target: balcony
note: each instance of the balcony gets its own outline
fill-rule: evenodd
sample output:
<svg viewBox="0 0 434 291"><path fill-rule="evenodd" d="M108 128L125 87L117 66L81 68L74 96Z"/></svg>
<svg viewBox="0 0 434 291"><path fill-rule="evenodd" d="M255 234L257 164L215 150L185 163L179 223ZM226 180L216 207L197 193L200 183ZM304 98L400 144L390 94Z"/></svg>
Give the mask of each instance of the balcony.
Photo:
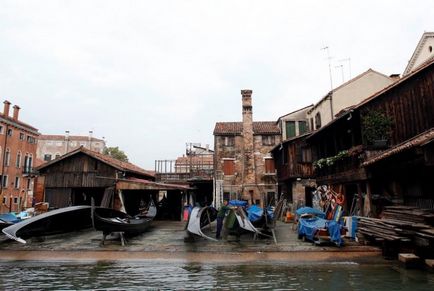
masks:
<svg viewBox="0 0 434 291"><path fill-rule="evenodd" d="M38 174L38 171L36 170L32 167L23 167L23 168L22 172L23 176L34 176Z"/></svg>

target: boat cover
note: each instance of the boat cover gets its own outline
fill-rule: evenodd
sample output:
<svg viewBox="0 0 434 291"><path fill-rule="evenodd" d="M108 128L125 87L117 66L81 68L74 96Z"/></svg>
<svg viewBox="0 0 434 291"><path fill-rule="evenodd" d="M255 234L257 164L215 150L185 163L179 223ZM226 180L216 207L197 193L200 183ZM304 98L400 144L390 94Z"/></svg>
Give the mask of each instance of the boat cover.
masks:
<svg viewBox="0 0 434 291"><path fill-rule="evenodd" d="M320 218L325 218L325 214L324 212L314 208L310 207L302 207L298 209L297 208L296 213L299 217L304 214L313 214Z"/></svg>
<svg viewBox="0 0 434 291"><path fill-rule="evenodd" d="M0 220L7 222L14 223L20 222L22 220L14 214L12 213L7 213L5 214L0 214Z"/></svg>
<svg viewBox="0 0 434 291"><path fill-rule="evenodd" d="M249 220L252 222L255 222L261 219L263 215L263 209L260 207L256 205L251 205L247 210ZM271 221L274 219L274 213L271 207L269 205L266 209L267 218Z"/></svg>
<svg viewBox="0 0 434 291"><path fill-rule="evenodd" d="M228 204L229 204L229 206L245 207L247 206L247 202L246 201L238 200L230 200Z"/></svg>
<svg viewBox="0 0 434 291"><path fill-rule="evenodd" d="M300 236L304 236L313 242L316 231L320 229L327 229L330 237L330 240L335 243L339 246L343 243L341 236L341 225L334 221L330 220L326 220L318 217L312 218L302 218L299 220L298 233Z"/></svg>

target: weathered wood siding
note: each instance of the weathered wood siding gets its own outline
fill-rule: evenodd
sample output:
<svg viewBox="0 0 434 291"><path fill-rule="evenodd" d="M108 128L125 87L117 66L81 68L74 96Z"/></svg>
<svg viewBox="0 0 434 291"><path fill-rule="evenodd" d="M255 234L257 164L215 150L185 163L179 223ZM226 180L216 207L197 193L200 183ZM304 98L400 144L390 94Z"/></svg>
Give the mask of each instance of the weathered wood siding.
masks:
<svg viewBox="0 0 434 291"><path fill-rule="evenodd" d="M421 133L433 127L434 127L434 64L431 64L430 66L391 89L386 91L378 97L365 105L360 110L362 115L366 114L369 110L379 110L383 112L392 119L393 127L390 145L396 145Z"/></svg>
<svg viewBox="0 0 434 291"><path fill-rule="evenodd" d="M114 185L114 179L116 176L116 169L89 156L84 154L77 154L61 161L41 170L40 174L45 177L45 188L51 188L96 187L106 187Z"/></svg>

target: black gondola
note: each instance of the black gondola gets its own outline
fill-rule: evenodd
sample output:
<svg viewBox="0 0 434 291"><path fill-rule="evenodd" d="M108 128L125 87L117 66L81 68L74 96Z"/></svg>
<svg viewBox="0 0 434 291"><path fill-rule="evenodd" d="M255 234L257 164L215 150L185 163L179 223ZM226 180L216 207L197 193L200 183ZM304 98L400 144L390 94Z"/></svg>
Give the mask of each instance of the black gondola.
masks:
<svg viewBox="0 0 434 291"><path fill-rule="evenodd" d="M70 232L92 227L91 212L91 206L81 205L83 206L74 206L57 209L32 217L7 227L2 230L3 233L10 238L22 243L26 243L25 238Z"/></svg>
<svg viewBox="0 0 434 291"><path fill-rule="evenodd" d="M119 211L109 208L97 207L93 209L92 215L93 225L96 230L103 232L103 236L102 245L104 243L106 236L112 233L121 233L122 244L123 242L123 235L137 235L146 231L149 227L152 221L156 214L156 208L152 200L147 212L139 214L133 217L124 212Z"/></svg>

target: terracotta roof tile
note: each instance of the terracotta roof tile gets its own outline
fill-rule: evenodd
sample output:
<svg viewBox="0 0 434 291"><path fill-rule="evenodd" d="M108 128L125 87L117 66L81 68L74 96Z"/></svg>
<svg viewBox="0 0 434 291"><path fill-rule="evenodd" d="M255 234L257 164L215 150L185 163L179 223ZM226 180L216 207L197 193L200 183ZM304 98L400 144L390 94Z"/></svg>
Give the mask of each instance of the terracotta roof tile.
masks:
<svg viewBox="0 0 434 291"><path fill-rule="evenodd" d="M44 168L59 161L76 154L81 152L86 154L107 164L113 167L122 171L130 172L150 177L155 178L155 172L145 170L131 163L127 162L123 162L106 155L102 154L98 152L92 151L83 147L79 147L79 148L64 155L52 161L46 163L40 166L39 169Z"/></svg>
<svg viewBox="0 0 434 291"><path fill-rule="evenodd" d="M242 132L243 126L242 122L217 122L214 131L214 135L228 135L226 134L240 135ZM261 122L253 122L253 134L280 134L280 130L275 121L263 121Z"/></svg>
<svg viewBox="0 0 434 291"><path fill-rule="evenodd" d="M66 136L64 135L40 135L39 138L39 140L51 140L62 141L66 140ZM89 140L89 136L74 136L72 135L67 138L71 141L87 141ZM102 142L104 140L92 137L92 141L98 141Z"/></svg>

